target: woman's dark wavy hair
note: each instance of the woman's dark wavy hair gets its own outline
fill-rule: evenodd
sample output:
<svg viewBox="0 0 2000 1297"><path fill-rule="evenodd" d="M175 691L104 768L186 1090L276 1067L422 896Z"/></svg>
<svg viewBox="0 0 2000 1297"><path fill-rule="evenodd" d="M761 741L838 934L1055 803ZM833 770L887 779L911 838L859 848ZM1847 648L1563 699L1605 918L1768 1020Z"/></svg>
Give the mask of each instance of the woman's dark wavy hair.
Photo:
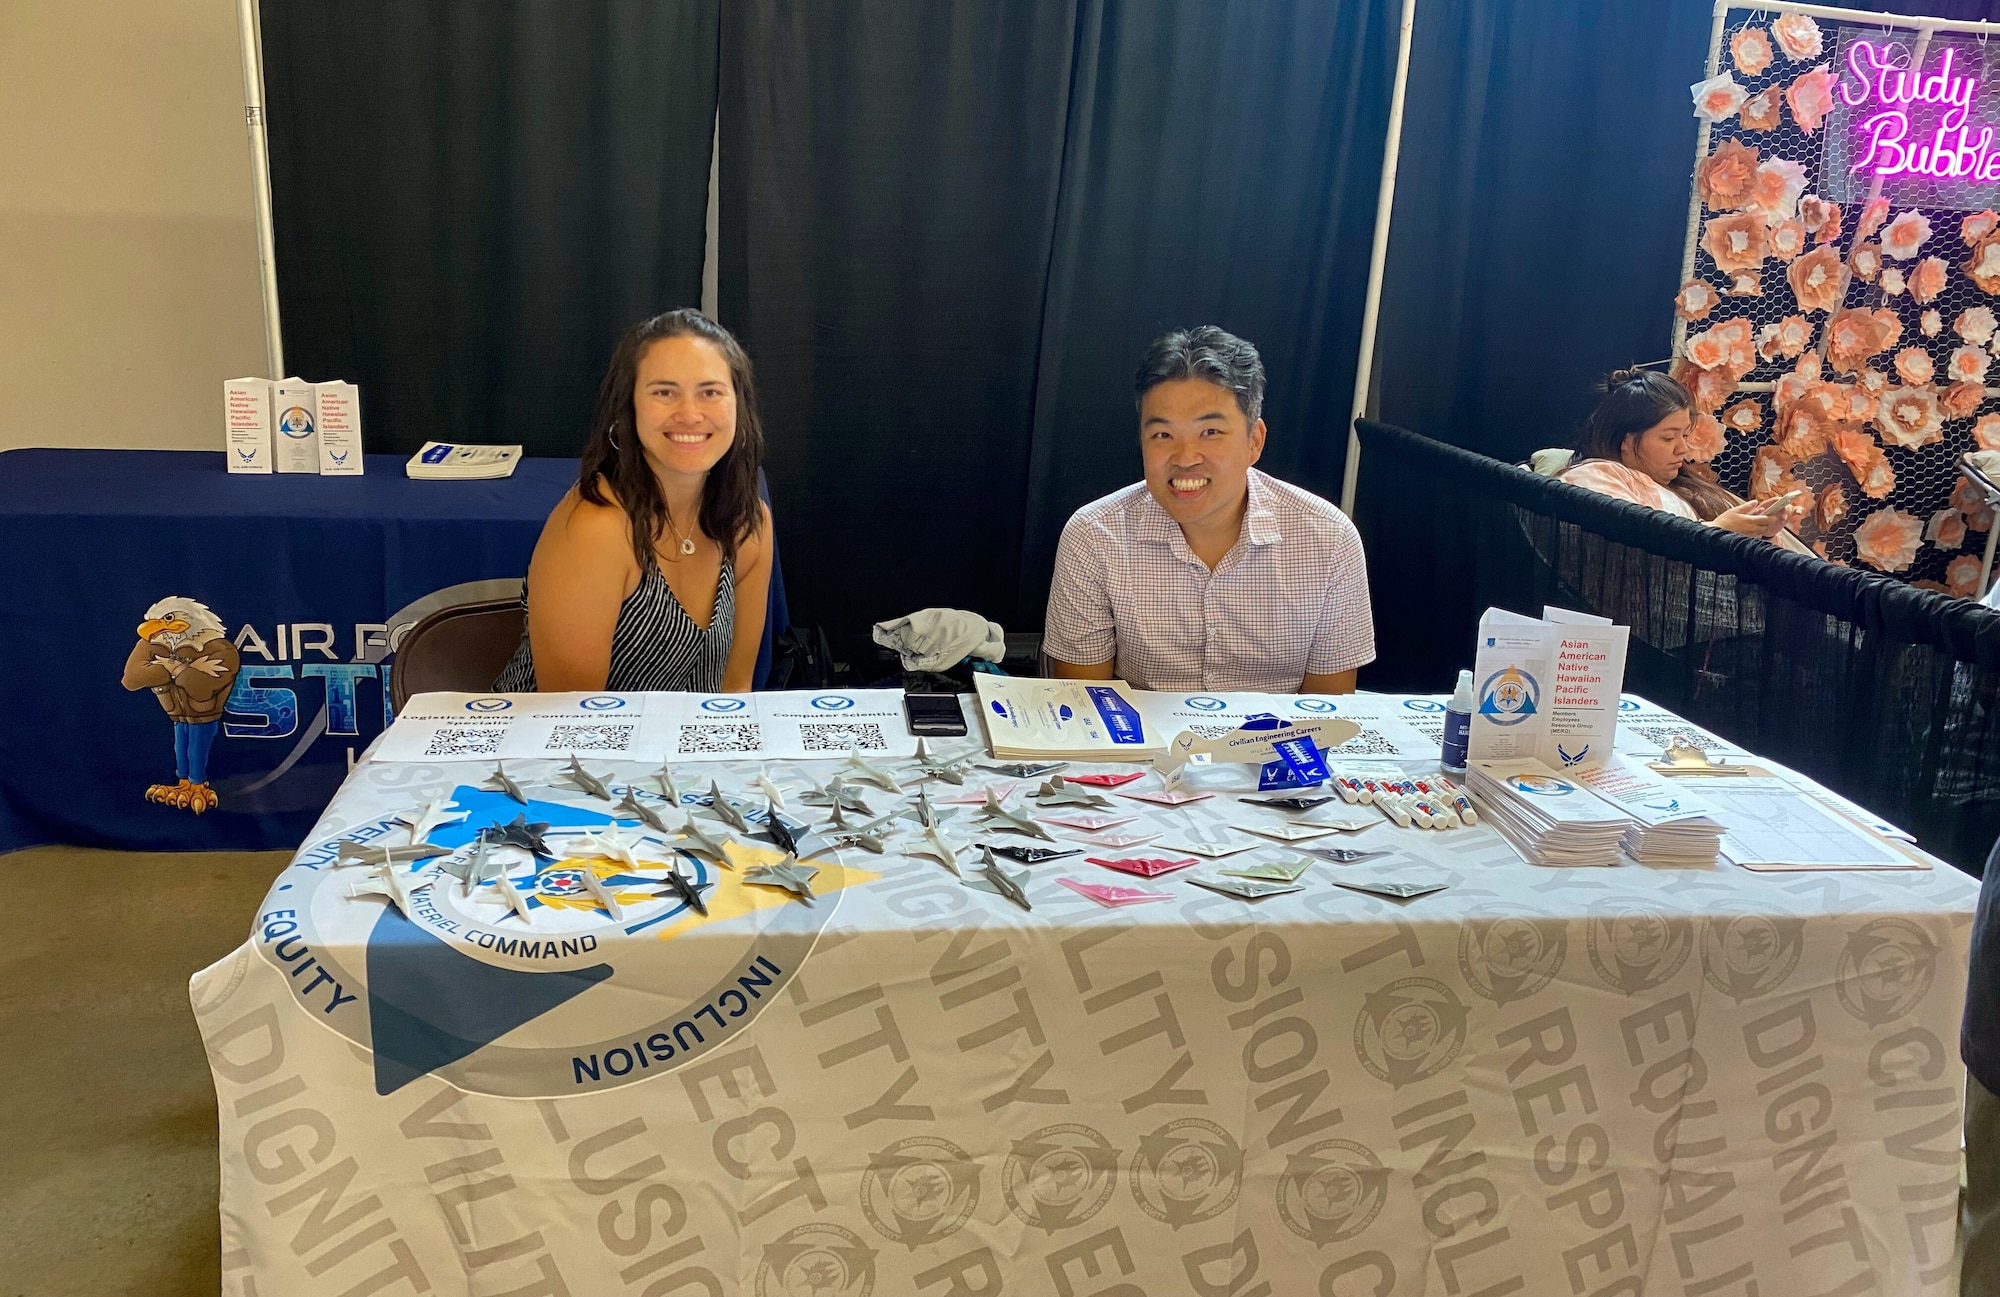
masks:
<svg viewBox="0 0 2000 1297"><path fill-rule="evenodd" d="M1664 373L1635 367L1612 371L1595 385L1600 399L1585 422L1573 448L1584 458L1622 462L1622 450L1628 439L1645 431L1676 412L1694 409L1693 397L1682 385ZM1713 479L1704 465L1686 463L1668 488L1685 500L1702 520L1708 521L1741 502Z"/></svg>
<svg viewBox="0 0 2000 1297"><path fill-rule="evenodd" d="M613 503L607 485L630 520L633 551L642 571L656 566L655 545L667 529L668 509L634 427L634 395L638 362L648 345L667 337L698 337L715 346L727 362L736 398L735 442L710 471L702 490L699 525L733 561L739 545L756 534L760 519L758 478L765 446L749 357L733 334L695 309L681 309L654 316L631 327L616 344L599 389L591 430L581 455L578 488L582 498L600 506Z"/></svg>

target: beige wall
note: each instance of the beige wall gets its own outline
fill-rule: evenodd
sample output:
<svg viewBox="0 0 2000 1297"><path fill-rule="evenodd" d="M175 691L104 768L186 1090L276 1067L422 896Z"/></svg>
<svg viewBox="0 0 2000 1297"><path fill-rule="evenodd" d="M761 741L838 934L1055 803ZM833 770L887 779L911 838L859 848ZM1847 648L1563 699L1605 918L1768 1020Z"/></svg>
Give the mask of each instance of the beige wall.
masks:
<svg viewBox="0 0 2000 1297"><path fill-rule="evenodd" d="M221 448L221 381L264 369L264 342L234 0L0 0L0 449L30 446Z"/></svg>

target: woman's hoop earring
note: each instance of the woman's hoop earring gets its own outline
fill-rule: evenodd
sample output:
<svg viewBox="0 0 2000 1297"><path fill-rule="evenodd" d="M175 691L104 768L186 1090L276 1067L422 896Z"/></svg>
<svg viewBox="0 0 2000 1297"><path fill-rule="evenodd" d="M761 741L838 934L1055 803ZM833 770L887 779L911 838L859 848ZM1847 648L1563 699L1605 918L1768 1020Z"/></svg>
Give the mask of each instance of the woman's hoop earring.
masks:
<svg viewBox="0 0 2000 1297"><path fill-rule="evenodd" d="M607 440L614 453L622 453L622 448L611 430L607 428Z"/></svg>

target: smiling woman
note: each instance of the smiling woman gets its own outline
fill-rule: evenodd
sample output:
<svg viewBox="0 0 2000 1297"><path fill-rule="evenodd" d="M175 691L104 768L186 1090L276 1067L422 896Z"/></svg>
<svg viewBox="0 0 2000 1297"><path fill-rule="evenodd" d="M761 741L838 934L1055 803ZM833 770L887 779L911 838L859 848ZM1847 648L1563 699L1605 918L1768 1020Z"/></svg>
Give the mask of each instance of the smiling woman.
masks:
<svg viewBox="0 0 2000 1297"><path fill-rule="evenodd" d="M648 319L627 332L614 350L599 396L577 483L551 514L536 547L523 596L527 624L521 644L493 686L499 691L648 690L748 691L762 632L770 570L771 519L756 490L764 442L748 357L732 334L695 310L678 310Z"/></svg>

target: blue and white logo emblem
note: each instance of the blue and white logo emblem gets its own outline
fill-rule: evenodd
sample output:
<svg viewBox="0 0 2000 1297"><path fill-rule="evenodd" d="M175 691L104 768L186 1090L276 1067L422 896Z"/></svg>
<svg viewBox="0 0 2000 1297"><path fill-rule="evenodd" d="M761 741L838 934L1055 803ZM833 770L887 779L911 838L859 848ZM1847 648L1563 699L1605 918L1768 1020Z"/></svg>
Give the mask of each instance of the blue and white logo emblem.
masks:
<svg viewBox="0 0 2000 1297"><path fill-rule="evenodd" d="M1293 703L1295 710L1315 714L1331 714L1337 711L1337 704L1329 700L1318 698L1299 698Z"/></svg>
<svg viewBox="0 0 2000 1297"><path fill-rule="evenodd" d="M1403 706L1408 710L1425 713L1440 713L1447 710L1446 705L1433 699L1414 698L1405 700Z"/></svg>
<svg viewBox="0 0 2000 1297"><path fill-rule="evenodd" d="M621 709L627 706L627 700L614 695L598 695L581 699L578 704L581 710L602 712Z"/></svg>
<svg viewBox="0 0 2000 1297"><path fill-rule="evenodd" d="M482 713L496 713L511 709L514 704L510 699L499 697L484 697L471 700L464 704L465 711Z"/></svg>
<svg viewBox="0 0 2000 1297"><path fill-rule="evenodd" d="M809 702L813 708L824 711L842 711L855 707L855 700L850 696L835 694L827 694L813 697Z"/></svg>
<svg viewBox="0 0 2000 1297"><path fill-rule="evenodd" d="M732 713L744 710L748 705L745 699L733 697L719 697L704 700L700 705L702 710L714 713Z"/></svg>
<svg viewBox="0 0 2000 1297"><path fill-rule="evenodd" d="M1222 711L1228 707L1225 700L1209 696L1196 695L1184 699L1185 705L1191 709L1210 712Z"/></svg>
<svg viewBox="0 0 2000 1297"><path fill-rule="evenodd" d="M279 431L284 435L296 439L301 439L311 436L315 430L312 414L301 406L295 406L287 409L280 414L278 422Z"/></svg>
<svg viewBox="0 0 2000 1297"><path fill-rule="evenodd" d="M1521 724L1539 711L1539 685L1533 676L1509 665L1489 678L1481 688L1478 710L1491 723L1502 726Z"/></svg>

